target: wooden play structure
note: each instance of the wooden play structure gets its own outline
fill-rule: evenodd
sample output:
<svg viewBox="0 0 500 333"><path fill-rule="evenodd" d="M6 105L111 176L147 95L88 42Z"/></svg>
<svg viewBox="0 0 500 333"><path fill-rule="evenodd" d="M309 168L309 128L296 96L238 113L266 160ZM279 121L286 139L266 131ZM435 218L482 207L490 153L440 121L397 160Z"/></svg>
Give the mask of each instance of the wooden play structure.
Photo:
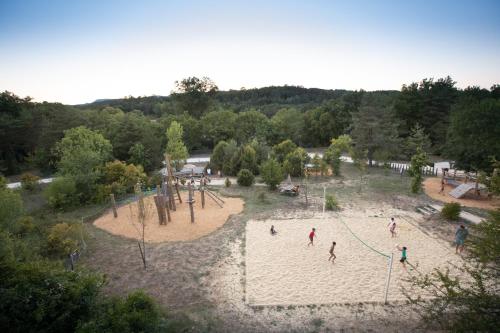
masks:
<svg viewBox="0 0 500 333"><path fill-rule="evenodd" d="M166 171L162 182L162 186L157 185L157 191L154 200L157 209L159 224L162 225L172 221L172 217L169 211L176 211L176 202L177 200L179 205L183 203L179 190L180 184L179 185L180 178L178 174L174 173L171 165L169 156L166 153L165 160ZM204 175L201 175L199 189L201 196L201 205L203 210L205 207L205 195L212 200L222 209L225 202L213 192L207 188L207 180ZM188 197L187 202L189 206L190 216L191 223L195 223L195 217L194 206L195 200L194 196L195 186L195 181L192 174L185 174L192 179L183 182L187 183Z"/></svg>

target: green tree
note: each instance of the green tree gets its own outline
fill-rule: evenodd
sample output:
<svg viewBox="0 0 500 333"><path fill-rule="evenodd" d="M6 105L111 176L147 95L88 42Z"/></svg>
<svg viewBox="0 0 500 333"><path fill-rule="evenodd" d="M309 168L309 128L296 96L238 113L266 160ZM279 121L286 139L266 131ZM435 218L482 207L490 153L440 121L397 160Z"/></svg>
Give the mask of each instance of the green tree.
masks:
<svg viewBox="0 0 500 333"><path fill-rule="evenodd" d="M358 169L360 177L360 181L359 192L361 192L363 183L363 177L366 171L367 159L367 151L363 150L358 147L355 147L350 151L350 155L353 161L353 165Z"/></svg>
<svg viewBox="0 0 500 333"><path fill-rule="evenodd" d="M245 144L249 142L255 138L260 140L264 140L268 135L269 130L270 126L270 122L268 118L263 114L255 110L248 111L239 113L235 122L235 139L241 144Z"/></svg>
<svg viewBox="0 0 500 333"><path fill-rule="evenodd" d="M146 158L146 155L144 146L140 143L136 143L130 148L129 153L130 157L128 161L132 164L144 166L149 164Z"/></svg>
<svg viewBox="0 0 500 333"><path fill-rule="evenodd" d="M224 157L223 168L222 170L225 175L236 175L239 169L239 155L240 151L235 140L229 140L224 148Z"/></svg>
<svg viewBox="0 0 500 333"><path fill-rule="evenodd" d="M58 168L60 175L74 179L77 190L81 195L81 200L88 201L93 197L96 184L100 176L101 167L111 158L112 147L109 141L100 134L84 127L78 127L66 131L63 139L57 143L56 148L59 157Z"/></svg>
<svg viewBox="0 0 500 333"><path fill-rule="evenodd" d="M50 207L54 209L64 210L68 210L75 207L80 201L80 194L78 193L76 185L74 179L71 177L58 177L53 181L49 185L43 193Z"/></svg>
<svg viewBox="0 0 500 333"><path fill-rule="evenodd" d="M303 115L300 111L294 108L286 108L279 111L272 117L271 122L272 125L274 138L273 139L274 142L281 142L285 140L289 139L293 141L299 145L302 141L304 124L304 120Z"/></svg>
<svg viewBox="0 0 500 333"><path fill-rule="evenodd" d="M398 97L395 104L395 112L397 117L400 121L400 132L403 137L407 137L410 133L411 129L420 124L429 136L435 152L439 152L445 143L448 121L452 106L455 102L458 95L458 92L455 86L456 82L449 77L441 78L436 81L432 79L425 79L418 83L413 83L409 85L403 85L401 92Z"/></svg>
<svg viewBox="0 0 500 333"><path fill-rule="evenodd" d="M451 120L447 138L445 151L448 156L456 161L456 166L467 171L474 170L482 170L488 172L492 171L491 158L500 159L500 99L488 99L479 101L469 98L460 100L451 113Z"/></svg>
<svg viewBox="0 0 500 333"><path fill-rule="evenodd" d="M426 153L422 149L418 147L416 153L412 156L409 169L408 170L409 175L412 177L411 186L411 193L419 193L421 190L423 177L422 174L422 169L428 162L428 158Z"/></svg>
<svg viewBox="0 0 500 333"><path fill-rule="evenodd" d="M289 174L294 177L304 176L304 168L306 163L308 162L309 158L306 152L303 148L296 148L295 150L287 154L285 160L283 164L283 168L287 174Z"/></svg>
<svg viewBox="0 0 500 333"><path fill-rule="evenodd" d="M233 112L228 110L216 110L218 111L213 111L206 114L201 118L203 140L208 147L214 147L217 142L221 141L226 141L235 138L235 132L237 115Z"/></svg>
<svg viewBox="0 0 500 333"><path fill-rule="evenodd" d="M410 135L406 138L404 150L405 155L410 158L416 153L418 148L427 153L429 153L431 148L431 142L428 135L427 135L422 127L417 123L411 130Z"/></svg>
<svg viewBox="0 0 500 333"><path fill-rule="evenodd" d="M328 145L331 138L339 136L343 134L351 122L351 117L350 113L343 103L336 101L329 101L316 108L308 110L304 115L304 144L305 144L315 147Z"/></svg>
<svg viewBox="0 0 500 333"><path fill-rule="evenodd" d="M4 188L6 189L0 189L0 227L7 230L12 230L15 220L21 216L24 212L23 203L21 196L18 192L10 189Z"/></svg>
<svg viewBox="0 0 500 333"><path fill-rule="evenodd" d="M258 171L257 159L255 150L249 145L245 145L242 149L240 160L240 168L250 170L255 175Z"/></svg>
<svg viewBox="0 0 500 333"><path fill-rule="evenodd" d="M224 141L219 141L212 151L212 155L210 157L210 165L214 170L214 172L218 171L222 171L223 169L225 157L225 148L227 147L228 143Z"/></svg>
<svg viewBox="0 0 500 333"><path fill-rule="evenodd" d="M332 139L330 145L326 151L323 158L325 162L329 164L332 169L332 171L335 176L339 176L340 174L341 157L343 152L351 152L352 148L352 138L348 135L341 135L336 139Z"/></svg>
<svg viewBox="0 0 500 333"><path fill-rule="evenodd" d="M273 155L279 163L283 163L284 162L287 155L297 149L297 145L292 141L288 139L272 147L272 151Z"/></svg>
<svg viewBox="0 0 500 333"><path fill-rule="evenodd" d="M375 106L365 106L360 108L358 112L353 115L353 123L352 138L357 148L367 152L367 157L369 165L371 166L376 152L380 153L384 152L386 156L392 156L397 155L399 147L399 143L397 125L392 114L392 109Z"/></svg>
<svg viewBox="0 0 500 333"><path fill-rule="evenodd" d="M284 178L283 170L278 162L274 159L269 159L262 164L260 168L260 173L263 180L269 187L272 190L276 189L277 185L279 185Z"/></svg>
<svg viewBox="0 0 500 333"><path fill-rule="evenodd" d="M167 137L167 141L166 152L169 156L176 170L180 170L185 162L188 156L188 152L182 140L183 136L183 129L181 125L175 121L171 123L171 124L166 133Z"/></svg>
<svg viewBox="0 0 500 333"><path fill-rule="evenodd" d="M179 104L181 110L186 111L191 115L198 118L208 111L212 107L213 101L213 97L218 90L218 88L214 82L208 77L199 78L195 77L189 77L179 81L175 81L176 90L171 94L175 102Z"/></svg>

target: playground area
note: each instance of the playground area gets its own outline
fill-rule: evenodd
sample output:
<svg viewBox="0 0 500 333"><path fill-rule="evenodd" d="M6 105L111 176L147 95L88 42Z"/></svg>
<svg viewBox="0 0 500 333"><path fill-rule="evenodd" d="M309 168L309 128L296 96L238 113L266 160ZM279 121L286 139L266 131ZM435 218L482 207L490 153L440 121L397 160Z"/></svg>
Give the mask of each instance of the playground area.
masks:
<svg viewBox="0 0 500 333"><path fill-rule="evenodd" d="M444 184L444 193L440 193L441 187L441 177L433 177L431 178L427 178L423 183L423 187L426 194L433 199L443 202L449 203L454 202L460 203L462 206L479 208L483 209L492 210L500 208L500 198L497 197L489 198L483 195L479 196L475 195L472 190L459 199L452 196L448 194L457 187L450 184Z"/></svg>
<svg viewBox="0 0 500 333"><path fill-rule="evenodd" d="M391 278L387 297L388 301L401 300L405 299L401 289L405 284L404 280L412 275L431 272L434 268L448 266L448 262L458 264L461 260L450 245L423 232L417 226L417 220L421 218L419 214L386 207L381 211L382 206L363 211L355 210L346 210L339 213L330 213L309 219L265 220L266 221L251 220L246 225L246 303L253 306L270 305L298 305L369 302L384 302L390 254L394 253ZM399 261L402 253L396 249L396 244L408 247L408 263L405 269ZM391 217L396 218L398 236L392 239L387 225ZM337 257L334 264L328 260L332 240L336 242L335 253ZM314 246L308 246L308 234L314 226L317 237L314 241ZM272 224L278 233L272 237L269 231Z"/></svg>
<svg viewBox="0 0 500 333"><path fill-rule="evenodd" d="M194 210L195 222L191 224L191 218L187 191L181 191L180 195L183 199L183 203L177 202L175 211L170 211L172 221L165 224L160 224L154 201L154 196L149 196L144 198L145 210L145 241L152 243L194 240L209 234L221 227L228 219L231 215L240 213L243 209L244 202L239 198L224 198L224 203L222 207L213 200L207 198L205 202L205 208L201 206L201 191L194 191L194 201L193 206ZM141 239L141 233L139 232L142 227L137 218L137 201L117 208L117 215L116 219L111 211L94 221L95 226L112 234L133 239Z"/></svg>

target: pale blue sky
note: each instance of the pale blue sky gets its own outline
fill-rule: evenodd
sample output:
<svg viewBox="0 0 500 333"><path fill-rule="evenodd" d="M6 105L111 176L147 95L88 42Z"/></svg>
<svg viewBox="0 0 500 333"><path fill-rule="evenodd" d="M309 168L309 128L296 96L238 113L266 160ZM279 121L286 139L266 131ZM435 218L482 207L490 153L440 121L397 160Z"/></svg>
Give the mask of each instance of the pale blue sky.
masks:
<svg viewBox="0 0 500 333"><path fill-rule="evenodd" d="M401 85L429 77L453 76L459 87L478 85L488 88L500 80L500 1L456 1L447 0L425 1L216 1L108 1L104 0L44 1L0 1L0 90L8 90L22 96L29 95L38 100L57 101L70 104L89 102L99 98L117 98L129 95L168 95L172 89L174 81L189 76L210 76L222 90L287 84L333 89L400 89Z"/></svg>

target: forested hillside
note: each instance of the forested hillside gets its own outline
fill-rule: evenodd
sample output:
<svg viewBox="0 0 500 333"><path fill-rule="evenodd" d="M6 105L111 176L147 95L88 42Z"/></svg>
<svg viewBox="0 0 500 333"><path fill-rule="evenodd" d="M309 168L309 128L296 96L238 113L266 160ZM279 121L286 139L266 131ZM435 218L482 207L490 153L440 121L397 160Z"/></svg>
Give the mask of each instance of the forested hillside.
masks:
<svg viewBox="0 0 500 333"><path fill-rule="evenodd" d="M364 149L374 158L408 158L407 139L417 127L430 142L430 152L463 161L462 165L468 170L487 165L492 157L500 157L499 139L500 135L499 106L500 86L493 86L490 90L473 87L462 90L456 88L456 83L449 77L436 80L428 79L402 86L401 91L358 91L311 89L290 86L220 91L210 79L193 77L176 82L176 89L169 96L129 97L121 99L101 100L88 104L71 106L54 103L36 103L7 91L0 94L0 172L6 175L15 174L27 169L39 169L45 172L53 172L59 155L55 145L64 135L64 131L79 126L84 126L100 133L111 142L115 159L142 164L147 172L159 168L166 143L166 130L174 120L183 126L184 140L189 152L212 149L219 141L234 139L239 145L255 140L263 145L272 146L288 139L301 146L308 147L328 146L331 140L343 134L351 134L355 144ZM482 156L480 161L465 161L464 152L472 150L475 156ZM476 118L480 115L486 122L485 126L477 128ZM473 146L474 138L489 145ZM470 130L475 134L470 138Z"/></svg>

